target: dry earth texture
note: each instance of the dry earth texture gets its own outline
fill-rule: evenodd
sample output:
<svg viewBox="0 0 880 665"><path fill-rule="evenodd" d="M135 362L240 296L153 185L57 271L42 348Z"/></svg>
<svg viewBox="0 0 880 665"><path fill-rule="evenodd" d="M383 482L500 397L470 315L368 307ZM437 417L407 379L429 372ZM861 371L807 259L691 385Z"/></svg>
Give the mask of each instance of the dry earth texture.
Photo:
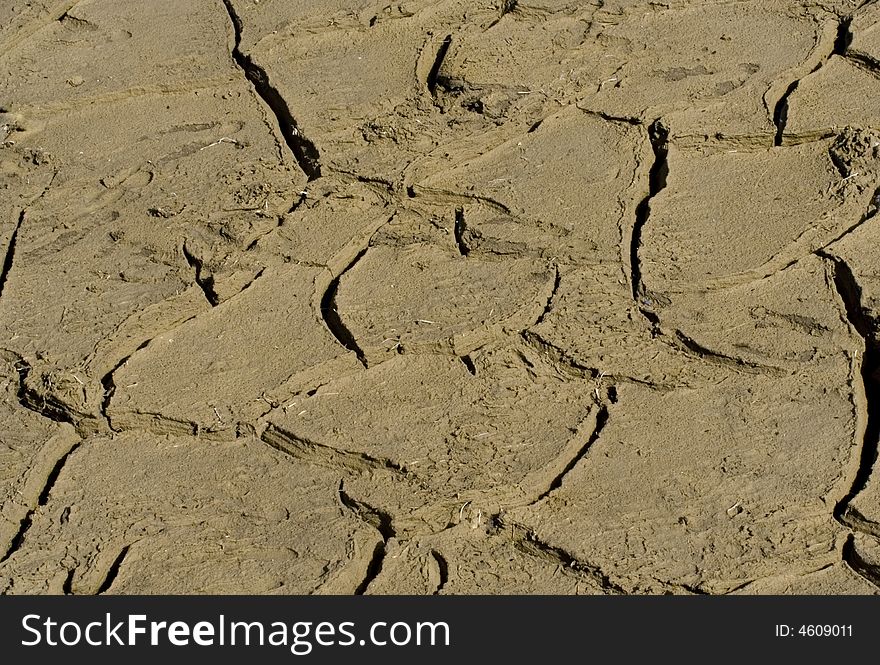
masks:
<svg viewBox="0 0 880 665"><path fill-rule="evenodd" d="M552 593L877 593L880 574L880 375L880 2L731 0L150 0L1 0L0 13L0 591L7 593Z"/></svg>

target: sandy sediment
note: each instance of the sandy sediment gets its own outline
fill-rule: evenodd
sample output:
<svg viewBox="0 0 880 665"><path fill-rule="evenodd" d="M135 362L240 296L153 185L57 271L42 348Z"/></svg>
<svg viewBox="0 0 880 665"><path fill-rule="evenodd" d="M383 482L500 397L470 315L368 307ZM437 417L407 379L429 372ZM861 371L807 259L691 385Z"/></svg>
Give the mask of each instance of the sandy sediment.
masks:
<svg viewBox="0 0 880 665"><path fill-rule="evenodd" d="M0 6L0 536L0 590L5 593L584 593L876 593L880 572L880 483L876 471L880 418L880 112L880 3L862 2L464 0L377 2L234 0L124 4L104 0L44 1Z"/></svg>

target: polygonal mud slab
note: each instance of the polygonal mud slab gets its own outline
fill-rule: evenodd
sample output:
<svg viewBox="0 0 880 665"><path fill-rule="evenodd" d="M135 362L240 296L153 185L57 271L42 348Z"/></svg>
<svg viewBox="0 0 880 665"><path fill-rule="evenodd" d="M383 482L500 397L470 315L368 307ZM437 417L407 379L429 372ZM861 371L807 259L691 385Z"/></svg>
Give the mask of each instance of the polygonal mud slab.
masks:
<svg viewBox="0 0 880 665"><path fill-rule="evenodd" d="M863 172L845 176L830 157L831 142L815 142L810 144L750 152L731 151L705 155L671 149L668 157L669 171L666 187L650 201L650 215L642 231L639 259L647 293L666 294L732 285L771 274L828 243L859 222L871 200L875 176Z"/></svg>
<svg viewBox="0 0 880 665"><path fill-rule="evenodd" d="M19 548L0 568L0 586L8 593L243 593L352 593L364 577L379 534L344 512L338 500L338 473L290 462L254 439L216 445L191 437L162 437L133 432L112 439L90 438L67 460L45 504L37 512Z"/></svg>
<svg viewBox="0 0 880 665"><path fill-rule="evenodd" d="M433 194L454 193L493 203L496 209L550 232L555 236L559 254L566 254L573 242L591 247L594 260L620 260L625 226L629 226L639 194L635 183L643 156L650 153L644 131L627 123L609 122L596 115L569 109L545 120L526 135L514 138L487 152L447 171L426 178L415 186L416 193Z"/></svg>
<svg viewBox="0 0 880 665"><path fill-rule="evenodd" d="M342 278L333 304L341 322L369 364L402 352L443 351L463 355L501 335L504 330L518 331L527 327L540 316L553 289L554 273L547 263L525 259L521 260L489 261L467 257L430 245L414 245L402 248L382 246L372 247Z"/></svg>
<svg viewBox="0 0 880 665"><path fill-rule="evenodd" d="M591 109L617 116L644 118L649 121L673 110L692 109L686 133L763 136L768 145L774 132L772 115L763 99L764 94L781 97L786 88L780 79L794 80L807 73L814 64L809 62L823 32L821 23L805 12L772 7L760 2L739 3L695 3L670 9L649 7L636 2L617 13L613 5L596 14L597 30L593 40L604 48L601 71L596 71L591 86L584 85L580 103ZM705 115L698 110L712 106Z"/></svg>
<svg viewBox="0 0 880 665"><path fill-rule="evenodd" d="M592 0L219 1L200 5L160 0L131 10L109 0L45 1L0 6L0 255L6 254L0 316L5 401L0 406L0 547L11 555L0 567L0 587L15 592L215 592L616 593L630 591L871 592L879 569L876 542L860 533L846 539L830 515L870 532L880 522L872 459L872 369L877 339L876 162L840 153L832 160L841 182L819 197L781 172L816 173L797 160L766 159L779 200L764 209L761 156L720 178L697 162L680 207L688 231L671 245L648 247L670 263L643 271L630 260L656 220L677 230L680 211L638 206L663 185L666 129L674 160L691 160L701 151L746 150L824 138L843 122L875 126L869 103L876 71L876 2L855 11L852 0L801 3ZM78 441L91 429L107 432L107 407L115 427L197 431L203 436L163 439L149 431ZM383 347L371 336L401 314L418 320ZM691 213L732 191L718 217L740 235ZM402 278L408 291L397 301L386 287ZM628 383L641 381L658 389L646 398ZM711 513L727 492L746 497ZM663 250L681 255L681 276ZM296 151L312 150L314 170ZM448 354L425 360L410 351ZM424 265L398 265L416 254Z"/></svg>
<svg viewBox="0 0 880 665"><path fill-rule="evenodd" d="M157 336L146 348L133 355L112 377L116 389L107 411L114 428L157 428L172 431L234 432L240 423L252 421L279 403L275 391L296 391L317 382L318 378L346 372L357 366L357 360L330 333L317 314L316 280L328 281L327 270L290 265L267 272L242 293L171 331Z"/></svg>
<svg viewBox="0 0 880 665"><path fill-rule="evenodd" d="M488 517L504 505L520 505L533 501L549 490L587 444L599 418L596 384L568 376L527 348L503 347L477 355L473 361L473 373L458 359L440 355L400 356L349 378L329 382L311 395L303 394L268 417L271 424L263 439L294 457L347 468L361 475L345 488L356 499L372 506L389 506L388 511L442 526L468 503Z"/></svg>
<svg viewBox="0 0 880 665"><path fill-rule="evenodd" d="M845 358L812 364L796 375L784 377L730 376L713 387L660 393L638 386L620 386L619 403L610 407L608 423L584 457L565 478L562 487L533 508L513 510L505 520L532 530L539 541L566 551L574 559L596 567L614 583L628 591L649 592L670 584L712 592L726 592L757 578L806 572L840 560L839 549L845 530L831 518L834 506L850 489L858 463L858 428L850 393L851 370Z"/></svg>
<svg viewBox="0 0 880 665"><path fill-rule="evenodd" d="M716 291L676 295L671 305L659 310L663 326L686 346L717 360L729 359L731 368L773 371L799 371L805 364L840 357L842 352L857 358L863 345L846 320L846 307L835 290L833 271L828 261L810 254L797 263L767 278Z"/></svg>
<svg viewBox="0 0 880 665"><path fill-rule="evenodd" d="M868 71L848 59L835 55L818 71L803 79L789 99L788 118L783 139L788 141L810 139L829 135L851 126L880 128L880 115L874 102L880 95L880 82L876 72Z"/></svg>
<svg viewBox="0 0 880 665"><path fill-rule="evenodd" d="M74 105L99 101L112 101L132 96L184 90L230 82L237 75L229 54L228 38L231 31L227 15L209 3L181 2L177 0L154 0L150 3L125 6L111 0L93 0L86 3L67 2L41 24L5 58L0 70L8 85L6 91L17 104L69 108Z"/></svg>

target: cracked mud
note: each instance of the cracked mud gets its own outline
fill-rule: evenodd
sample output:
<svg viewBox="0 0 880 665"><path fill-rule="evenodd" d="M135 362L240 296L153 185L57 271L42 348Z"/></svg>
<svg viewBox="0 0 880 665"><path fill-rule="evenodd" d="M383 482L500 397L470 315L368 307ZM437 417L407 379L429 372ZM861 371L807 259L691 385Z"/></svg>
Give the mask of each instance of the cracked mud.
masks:
<svg viewBox="0 0 880 665"><path fill-rule="evenodd" d="M779 2L692 0L639 3L626 0L175 1L43 0L0 4L0 546L1 593L682 594L877 593L880 573L880 2L865 0Z"/></svg>

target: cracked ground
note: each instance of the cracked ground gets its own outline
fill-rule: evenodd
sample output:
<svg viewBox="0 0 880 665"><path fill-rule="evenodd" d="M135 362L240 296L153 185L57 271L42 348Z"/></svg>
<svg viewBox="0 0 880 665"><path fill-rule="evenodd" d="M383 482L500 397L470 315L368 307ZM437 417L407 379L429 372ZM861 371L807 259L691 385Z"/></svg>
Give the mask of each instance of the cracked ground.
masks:
<svg viewBox="0 0 880 665"><path fill-rule="evenodd" d="M0 591L6 593L270 593L405 594L877 593L880 572L880 1L623 0L153 0L148 2L0 0Z"/></svg>

